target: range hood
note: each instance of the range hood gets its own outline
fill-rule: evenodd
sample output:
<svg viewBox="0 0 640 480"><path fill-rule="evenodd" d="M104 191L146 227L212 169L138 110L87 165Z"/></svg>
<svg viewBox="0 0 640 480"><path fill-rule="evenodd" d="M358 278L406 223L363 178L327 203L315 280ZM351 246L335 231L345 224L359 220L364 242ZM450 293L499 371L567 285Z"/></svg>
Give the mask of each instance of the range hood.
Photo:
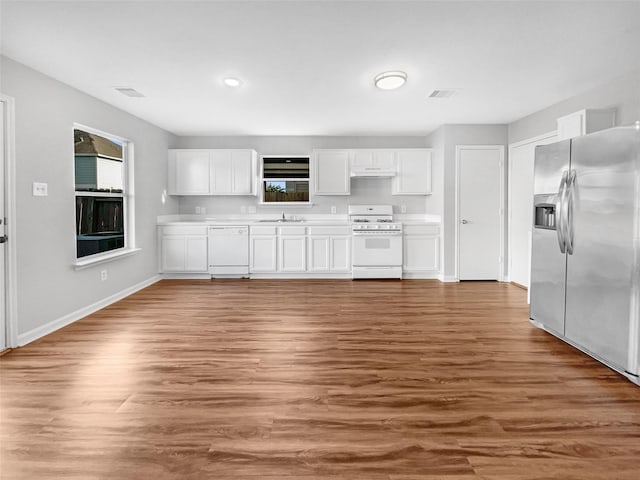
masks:
<svg viewBox="0 0 640 480"><path fill-rule="evenodd" d="M350 173L351 177L392 177L396 175L396 168L393 166L364 166L352 165Z"/></svg>

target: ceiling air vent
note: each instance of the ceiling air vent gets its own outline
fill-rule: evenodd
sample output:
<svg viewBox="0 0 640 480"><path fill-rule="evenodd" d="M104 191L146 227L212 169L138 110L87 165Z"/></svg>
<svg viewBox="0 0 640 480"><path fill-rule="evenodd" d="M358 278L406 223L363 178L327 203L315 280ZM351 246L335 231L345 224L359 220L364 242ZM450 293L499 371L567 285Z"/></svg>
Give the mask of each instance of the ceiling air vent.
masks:
<svg viewBox="0 0 640 480"><path fill-rule="evenodd" d="M434 90L427 96L430 98L450 98L456 95L459 91L458 89L443 89L439 90Z"/></svg>
<svg viewBox="0 0 640 480"><path fill-rule="evenodd" d="M133 88L127 87L114 87L114 91L115 90L126 96L131 97L145 97L145 95L139 92Z"/></svg>

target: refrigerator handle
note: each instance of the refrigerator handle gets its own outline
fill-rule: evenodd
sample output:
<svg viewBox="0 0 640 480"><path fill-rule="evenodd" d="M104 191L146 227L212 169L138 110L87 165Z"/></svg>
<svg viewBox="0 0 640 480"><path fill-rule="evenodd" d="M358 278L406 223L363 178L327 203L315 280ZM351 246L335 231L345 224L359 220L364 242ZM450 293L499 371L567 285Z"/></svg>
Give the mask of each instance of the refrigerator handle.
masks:
<svg viewBox="0 0 640 480"><path fill-rule="evenodd" d="M572 255L574 250L573 239L574 234L573 221L573 212L574 194L576 178L576 170L570 170L567 181L567 185L564 205L565 211L563 215L566 223L566 227L565 231L566 237L566 250L568 254Z"/></svg>
<svg viewBox="0 0 640 480"><path fill-rule="evenodd" d="M563 215L565 200L565 195L567 188L568 170L563 172L558 192L556 196L556 206L555 210L556 214L556 228L557 238L561 254L562 253L566 253L565 227L563 218L564 214Z"/></svg>

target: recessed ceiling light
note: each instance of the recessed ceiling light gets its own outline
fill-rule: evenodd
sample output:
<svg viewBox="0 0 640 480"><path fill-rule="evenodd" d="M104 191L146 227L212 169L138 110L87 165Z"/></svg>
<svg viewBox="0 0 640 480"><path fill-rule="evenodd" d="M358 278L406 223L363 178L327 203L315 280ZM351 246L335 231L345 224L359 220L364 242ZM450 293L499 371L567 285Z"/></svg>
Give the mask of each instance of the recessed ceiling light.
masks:
<svg viewBox="0 0 640 480"><path fill-rule="evenodd" d="M145 97L145 95L131 87L114 87L115 90L122 94L126 96L133 97Z"/></svg>
<svg viewBox="0 0 640 480"><path fill-rule="evenodd" d="M379 88L385 90L389 90L396 89L402 86L406 83L407 79L407 73L400 71L387 71L389 72L384 72L378 75L374 78L374 84Z"/></svg>
<svg viewBox="0 0 640 480"><path fill-rule="evenodd" d="M240 80L234 77L225 77L223 81L225 84L226 85L230 87L235 87L233 88L240 86L241 82Z"/></svg>

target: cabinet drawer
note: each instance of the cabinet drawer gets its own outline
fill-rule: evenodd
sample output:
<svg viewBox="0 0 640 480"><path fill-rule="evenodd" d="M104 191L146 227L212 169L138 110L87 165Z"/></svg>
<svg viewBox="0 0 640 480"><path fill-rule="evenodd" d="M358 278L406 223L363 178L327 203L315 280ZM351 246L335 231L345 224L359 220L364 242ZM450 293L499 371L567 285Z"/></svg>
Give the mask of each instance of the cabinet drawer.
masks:
<svg viewBox="0 0 640 480"><path fill-rule="evenodd" d="M404 235L439 235L440 231L440 227L436 225L404 225Z"/></svg>
<svg viewBox="0 0 640 480"><path fill-rule="evenodd" d="M162 227L162 235L187 235L191 236L196 235L207 235L207 226L201 226L166 226Z"/></svg>
<svg viewBox="0 0 640 480"><path fill-rule="evenodd" d="M309 235L328 235L332 236L345 235L351 235L351 227L347 226L315 226L313 227L309 227Z"/></svg>
<svg viewBox="0 0 640 480"><path fill-rule="evenodd" d="M302 226L288 226L286 227L280 227L279 230L279 234L282 235L305 235L306 233L306 227Z"/></svg>
<svg viewBox="0 0 640 480"><path fill-rule="evenodd" d="M276 235L277 233L277 228L274 226L251 226L250 229L250 234L253 235Z"/></svg>

